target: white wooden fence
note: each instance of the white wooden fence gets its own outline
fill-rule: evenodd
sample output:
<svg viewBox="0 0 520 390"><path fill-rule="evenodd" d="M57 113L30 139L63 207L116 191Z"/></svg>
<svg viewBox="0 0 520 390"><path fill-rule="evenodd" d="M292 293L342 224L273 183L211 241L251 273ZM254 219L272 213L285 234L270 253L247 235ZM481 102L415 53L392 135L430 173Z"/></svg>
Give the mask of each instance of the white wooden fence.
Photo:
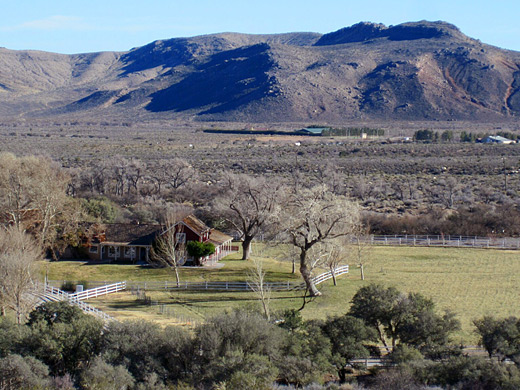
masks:
<svg viewBox="0 0 520 390"><path fill-rule="evenodd" d="M360 240L365 243L369 243L375 245L404 246L432 246L437 247L484 248L507 249L515 250L520 249L520 238L506 237L501 238L495 237L467 236L455 235L372 235L362 237ZM351 239L355 241L356 237Z"/></svg>
<svg viewBox="0 0 520 390"><path fill-rule="evenodd" d="M136 290L156 291L163 290L181 290L204 291L252 291L253 284L246 281L211 281L195 282L183 281L178 283L175 281L147 281L135 282L130 281L124 282L124 287L120 291L125 288L135 291ZM300 281L269 282L264 285L272 291L283 291L300 290L305 289L305 284ZM88 281L89 285L99 285L100 287L88 290L77 294L83 294L90 291L99 290L101 293L105 287L111 287L115 291L115 285L104 286L108 283L101 281ZM319 284L332 278L332 273L329 271L314 277L314 283ZM349 273L349 266L346 265L336 268L335 277ZM66 281L50 281L51 284L58 285Z"/></svg>
<svg viewBox="0 0 520 390"><path fill-rule="evenodd" d="M313 280L315 284L319 284L327 280L332 279L333 275L332 271L328 271L313 278ZM337 277L341 275L346 274L349 272L349 268L348 264L343 266L337 267L334 271L334 276Z"/></svg>
<svg viewBox="0 0 520 390"><path fill-rule="evenodd" d="M206 261L205 261L204 265L212 265L216 264L219 260L231 254L236 253L236 251L232 250L226 251L224 250L217 254L210 255Z"/></svg>
<svg viewBox="0 0 520 390"><path fill-rule="evenodd" d="M109 284L98 287L85 290L81 292L77 292L69 295L69 299L73 299L81 301L99 297L105 295L122 291L126 289L126 282L119 282L117 283Z"/></svg>
<svg viewBox="0 0 520 390"><path fill-rule="evenodd" d="M41 303L52 301L68 301L69 303L78 307L85 313L93 315L106 321L114 321L115 319L102 311L94 307L83 302L76 297L48 284L38 285L34 295L38 297Z"/></svg>

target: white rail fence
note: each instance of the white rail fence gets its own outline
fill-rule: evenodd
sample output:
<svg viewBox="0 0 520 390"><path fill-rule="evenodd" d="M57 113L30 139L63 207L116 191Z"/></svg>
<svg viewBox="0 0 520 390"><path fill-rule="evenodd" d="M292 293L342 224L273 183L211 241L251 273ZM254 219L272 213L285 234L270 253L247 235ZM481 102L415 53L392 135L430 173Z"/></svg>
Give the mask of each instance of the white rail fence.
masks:
<svg viewBox="0 0 520 390"><path fill-rule="evenodd" d="M183 281L178 283L175 281L155 281L137 282L127 281L124 285L127 290L145 290L149 291L170 290L215 291L252 291L253 283L245 281L213 281L193 282ZM269 282L264 285L272 291L283 291L300 290L305 289L305 284L299 281L288 281L278 282ZM328 271L313 278L315 284L320 284L332 278L332 272ZM335 273L335 277L349 273L349 266L345 265L336 268ZM104 286L108 283L101 281L88 281L89 285L95 285ZM69 281L48 281L55 286ZM97 290L97 288L84 291L84 293L91 290Z"/></svg>
<svg viewBox="0 0 520 390"><path fill-rule="evenodd" d="M329 271L317 276L313 278L313 280L315 284L319 284L323 282L332 278L333 278L333 276L337 277L341 275L347 274L349 272L349 268L348 264L343 266L337 267L334 271L334 276L332 271Z"/></svg>
<svg viewBox="0 0 520 390"><path fill-rule="evenodd" d="M53 301L53 302L60 301L68 301L69 303L78 307L85 313L93 315L106 321L111 321L115 320L114 318L100 310L80 300L72 294L69 294L66 292L48 284L41 285L41 284L37 286L37 290L33 294L43 303Z"/></svg>
<svg viewBox="0 0 520 390"><path fill-rule="evenodd" d="M238 251L230 250L228 251L221 251L220 253L211 255L208 258L205 262L204 265L213 265L223 258L229 255L237 252Z"/></svg>
<svg viewBox="0 0 520 390"><path fill-rule="evenodd" d="M116 283L105 285L98 287L85 290L81 292L77 292L69 295L70 299L74 299L82 301L82 300L86 300L113 293L117 293L126 289L126 282L120 282Z"/></svg>
<svg viewBox="0 0 520 390"><path fill-rule="evenodd" d="M369 243L375 245L404 246L426 246L449 247L458 247L465 248L469 247L478 248L484 248L507 249L515 250L520 249L520 238L506 237L501 238L495 237L465 236L455 235L372 235L365 236L360 239L363 243ZM352 238L353 243L358 239Z"/></svg>

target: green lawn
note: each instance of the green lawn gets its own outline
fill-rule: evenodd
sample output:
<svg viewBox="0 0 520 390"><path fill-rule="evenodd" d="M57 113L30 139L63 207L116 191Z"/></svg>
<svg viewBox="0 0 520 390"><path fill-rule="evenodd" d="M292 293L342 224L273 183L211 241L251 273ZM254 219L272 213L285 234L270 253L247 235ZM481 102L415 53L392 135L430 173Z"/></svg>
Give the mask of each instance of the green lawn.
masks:
<svg viewBox="0 0 520 390"><path fill-rule="evenodd" d="M329 282L319 286L324 295L307 304L303 312L305 318L324 318L328 315L344 314L348 309L350 300L359 287L374 282L397 287L401 291L419 292L432 298L440 310L449 309L455 312L462 323L463 329L458 336L464 343L472 343L476 341L471 323L473 319L489 314L497 316L520 315L520 252L476 249L385 247L374 247L365 266L366 281L361 281L359 269L352 265L350 275L340 277L337 288ZM199 321L227 308L259 305L252 293L148 292L149 297L159 305L146 306L136 302L136 297L128 293L117 297L108 297L92 303L111 313L124 318L148 318L167 323L179 318L189 318ZM75 262L46 263L50 279L89 280L174 280L171 272L161 269L149 269L125 265L91 265ZM246 280L251 263L238 260L238 254L224 261L224 268L211 270L181 269L182 280ZM264 257L268 280L286 280L298 277L290 274L291 264ZM290 292L273 294L271 304L272 310L300 307L302 301L299 293ZM275 249L258 247L255 256L270 256ZM160 314L161 308L165 314Z"/></svg>
<svg viewBox="0 0 520 390"><path fill-rule="evenodd" d="M111 264L98 264L81 261L61 261L57 262L42 262L41 267L42 276L47 272L49 280L90 281L105 281L109 282L122 281L147 281L152 280L156 281L175 280L175 275L170 269L160 268L142 267L137 265ZM225 266L221 268L196 268L190 267L180 268L180 280L193 281L243 281L247 279L248 272L251 268L251 262L241 261L239 253L235 253L220 261ZM289 279L299 280L299 275L290 274L291 264L274 259L261 257L269 281L285 281Z"/></svg>

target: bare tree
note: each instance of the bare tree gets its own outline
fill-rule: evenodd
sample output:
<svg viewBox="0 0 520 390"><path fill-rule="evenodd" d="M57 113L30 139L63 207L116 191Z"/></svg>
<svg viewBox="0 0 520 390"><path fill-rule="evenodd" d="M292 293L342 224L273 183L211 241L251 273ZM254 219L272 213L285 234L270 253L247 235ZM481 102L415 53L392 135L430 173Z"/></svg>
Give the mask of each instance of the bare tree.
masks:
<svg viewBox="0 0 520 390"><path fill-rule="evenodd" d="M149 179L153 184L153 193L161 195L163 187L168 181L168 175L169 165L167 161L161 160L154 163L149 170L148 175L149 175Z"/></svg>
<svg viewBox="0 0 520 390"><path fill-rule="evenodd" d="M34 233L39 238L41 246L49 248L56 233L56 229L63 212L67 199L66 193L69 179L68 175L59 167L48 159L31 156L18 158L11 154L5 153L0 155L0 205L5 213L9 222L13 224L19 231L28 230Z"/></svg>
<svg viewBox="0 0 520 390"><path fill-rule="evenodd" d="M396 179L392 181L391 186L392 190L393 190L395 195L399 200L404 201L405 199L406 183L403 182L397 179Z"/></svg>
<svg viewBox="0 0 520 390"><path fill-rule="evenodd" d="M68 184L66 192L67 195L72 197L76 197L80 188L81 184L81 178L82 170L79 168L68 168L66 171L69 178Z"/></svg>
<svg viewBox="0 0 520 390"><path fill-rule="evenodd" d="M438 182L440 187L438 196L441 200L442 204L447 208L453 208L455 203L461 195L462 187L461 183L456 179L451 176L446 179Z"/></svg>
<svg viewBox="0 0 520 390"><path fill-rule="evenodd" d="M127 175L129 167L129 161L125 158L118 157L111 161L112 174L115 181L115 186L114 191L115 195L123 196L125 188L127 185L128 176Z"/></svg>
<svg viewBox="0 0 520 390"><path fill-rule="evenodd" d="M241 235L243 240L242 244L243 252L242 259L246 260L250 257L251 241L260 233L269 233L279 220L279 216L284 195L284 190L279 180L274 181L270 181L264 178L257 178L245 175L235 175L231 174L226 177L226 192L217 199L215 204L215 208L222 212L238 231Z"/></svg>
<svg viewBox="0 0 520 390"><path fill-rule="evenodd" d="M11 309L15 312L17 323L21 323L27 314L35 304L35 300L31 293L34 288L36 269L36 262L42 259L42 251L35 239L13 226L7 229L0 230L0 299L3 307L7 307Z"/></svg>
<svg viewBox="0 0 520 390"><path fill-rule="evenodd" d="M175 158L169 162L166 168L166 182L168 186L174 190L176 190L185 185L193 178L195 174L195 170L184 160L179 158Z"/></svg>
<svg viewBox="0 0 520 390"><path fill-rule="evenodd" d="M292 245L291 245L287 252L291 261L291 273L294 274L296 273L296 265L297 261L299 258L299 253L298 248Z"/></svg>
<svg viewBox="0 0 520 390"><path fill-rule="evenodd" d="M322 266L327 268L331 273L333 281L334 286L337 286L336 275L336 271L339 266L346 263L348 260L350 255L349 250L350 249L345 240L338 239L326 246L324 254L319 258L322 258Z"/></svg>
<svg viewBox="0 0 520 390"><path fill-rule="evenodd" d="M0 202L3 211L8 217L10 221L20 230L22 230L22 224L27 215L30 215L33 208L32 201L33 194L30 190L30 176L31 170L28 166L30 161L22 163L16 156L10 153L2 153L0 156Z"/></svg>
<svg viewBox="0 0 520 390"><path fill-rule="evenodd" d="M319 184L327 185L330 190L335 194L339 195L343 195L345 192L345 187L344 176L335 164L329 161L325 164L319 165L316 169L314 173L315 177Z"/></svg>
<svg viewBox="0 0 520 390"><path fill-rule="evenodd" d="M69 179L68 175L61 169L49 161L40 161L38 174L31 183L34 193L33 202L35 207L39 212L37 235L40 239L40 243L42 247L51 247L56 235L56 231L67 202L67 197L66 193Z"/></svg>
<svg viewBox="0 0 520 390"><path fill-rule="evenodd" d="M312 279L312 268L313 260L309 255L315 245L327 243L351 233L359 224L359 209L357 205L342 196L337 196L329 192L325 186L317 186L307 190L303 190L298 193L292 194L291 198L284 210L284 218L287 224L286 233L290 242L299 249L300 272L305 282L310 296L320 296L320 292L316 287Z"/></svg>
<svg viewBox="0 0 520 390"><path fill-rule="evenodd" d="M365 280L365 265L367 264L367 260L372 248L371 242L368 238L369 228L360 225L357 229L353 231L350 237L350 241L351 251L350 251L353 255L357 265L360 269L360 274L361 280Z"/></svg>
<svg viewBox="0 0 520 390"><path fill-rule="evenodd" d="M179 223L187 214L185 210L181 208L177 208L168 211L165 223L165 229L156 239L151 250L151 260L155 263L173 270L175 274L177 287L180 283L179 266L185 262L187 254L186 247L186 234L184 225Z"/></svg>
<svg viewBox="0 0 520 390"><path fill-rule="evenodd" d="M356 198L360 199L363 202L374 195L375 186L373 182L368 180L365 177L361 176L351 181L352 185L351 195Z"/></svg>
<svg viewBox="0 0 520 390"><path fill-rule="evenodd" d="M130 193L132 188L137 196L140 194L140 185L143 180L144 173L146 170L146 164L140 160L132 159L129 164L126 175L127 177L127 184L128 188L127 193Z"/></svg>
<svg viewBox="0 0 520 390"><path fill-rule="evenodd" d="M271 290L270 286L266 283L265 278L265 272L263 268L263 262L256 258L253 262L253 267L249 270L248 274L249 278L248 282L250 287L257 296L261 303L264 314L267 320L270 321L270 306Z"/></svg>

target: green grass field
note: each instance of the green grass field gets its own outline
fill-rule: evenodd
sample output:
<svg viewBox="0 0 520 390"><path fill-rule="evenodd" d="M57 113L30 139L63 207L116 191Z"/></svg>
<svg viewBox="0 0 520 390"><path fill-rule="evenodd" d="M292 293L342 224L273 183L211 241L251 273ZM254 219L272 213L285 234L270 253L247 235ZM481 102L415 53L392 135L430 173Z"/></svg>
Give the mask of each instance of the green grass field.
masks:
<svg viewBox="0 0 520 390"><path fill-rule="evenodd" d="M324 295L307 304L303 312L304 318L324 318L329 315L343 314L348 310L350 300L360 286L375 282L396 287L400 290L419 292L433 299L439 310L449 309L455 312L462 323L462 330L457 336L465 344L477 342L473 333L472 320L488 314L500 317L520 314L520 252L476 249L387 247L374 247L365 266L366 281L361 281L359 269L352 265L350 275L340 277L336 288L331 281L319 286ZM120 318L144 318L165 323L175 322L178 318L186 318L198 321L228 308L259 305L253 293L148 292L149 297L159 306L147 306L136 302L136 297L128 293L96 300L91 303ZM173 273L163 269L144 269L136 266L122 265L88 265L77 262L58 262L45 264L50 279L87 280L174 280ZM181 280L246 280L251 263L239 260L236 254L223 261L225 267L211 270L181 269ZM283 280L299 278L290 273L291 263L264 258L268 280ZM298 307L302 304L301 293L287 292L283 293L273 293L271 303L272 311ZM256 251L256 255L270 256L269 249ZM160 314L161 308L168 313Z"/></svg>

